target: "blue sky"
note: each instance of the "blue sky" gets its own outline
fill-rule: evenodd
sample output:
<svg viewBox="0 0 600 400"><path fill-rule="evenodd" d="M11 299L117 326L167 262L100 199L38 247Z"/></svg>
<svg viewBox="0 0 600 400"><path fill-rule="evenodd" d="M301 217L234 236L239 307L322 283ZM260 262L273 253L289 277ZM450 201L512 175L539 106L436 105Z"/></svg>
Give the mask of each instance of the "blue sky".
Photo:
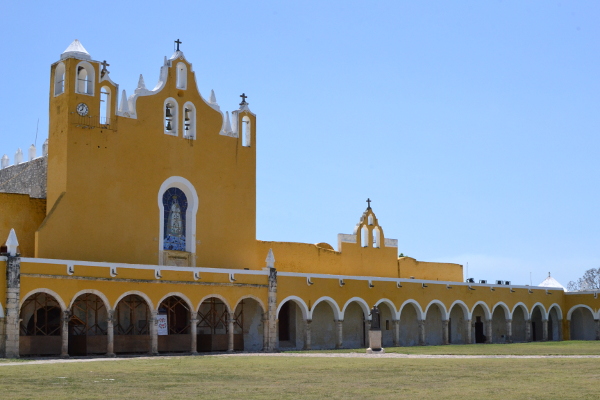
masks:
<svg viewBox="0 0 600 400"><path fill-rule="evenodd" d="M149 88L155 85L164 56L173 53L173 40L180 38L185 56L193 63L200 91L206 98L214 88L221 109L234 110L243 91L258 119L257 238L264 240L337 243L337 233L351 233L370 199L387 237L399 239L399 251L423 261L469 262L469 275L478 279L504 279L523 284L540 283L549 272L564 285L582 275L586 269L600 267L600 159L600 3L593 1L426 1L342 1L98 2L36 2L0 2L0 30L5 61L0 65L3 80L0 102L5 117L0 128L0 155L6 153L13 160L17 146L25 149L33 142L39 117L38 148L47 136L49 67L76 37L96 60L108 60L112 79L131 95L141 72Z"/></svg>

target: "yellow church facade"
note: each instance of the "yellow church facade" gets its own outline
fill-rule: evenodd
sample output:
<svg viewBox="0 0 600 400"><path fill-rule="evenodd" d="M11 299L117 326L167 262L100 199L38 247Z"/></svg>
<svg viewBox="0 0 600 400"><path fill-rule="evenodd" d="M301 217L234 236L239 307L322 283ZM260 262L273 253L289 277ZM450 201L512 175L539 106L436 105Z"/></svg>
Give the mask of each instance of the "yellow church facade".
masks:
<svg viewBox="0 0 600 400"><path fill-rule="evenodd" d="M39 158L31 147L27 162L18 150L12 166L4 155L0 171L0 237L7 239L0 253L0 354L9 357L45 355L51 356L222 351L274 351L281 349L367 348L372 307L379 307L383 346L437 345L452 343L504 343L539 340L598 339L600 304L596 293L566 293L562 288L521 286L506 282L464 282L462 265L424 262L398 255L398 241L387 237L369 202L351 233L338 235L337 250L327 243L311 244L260 241L256 239L256 170L257 120L243 93L239 109L223 113L213 92L206 99L198 92L194 68L179 49L163 63L156 87L148 89L142 76L134 93L129 97L110 79L107 62L94 61L79 41L74 41L50 68L49 137Z"/></svg>

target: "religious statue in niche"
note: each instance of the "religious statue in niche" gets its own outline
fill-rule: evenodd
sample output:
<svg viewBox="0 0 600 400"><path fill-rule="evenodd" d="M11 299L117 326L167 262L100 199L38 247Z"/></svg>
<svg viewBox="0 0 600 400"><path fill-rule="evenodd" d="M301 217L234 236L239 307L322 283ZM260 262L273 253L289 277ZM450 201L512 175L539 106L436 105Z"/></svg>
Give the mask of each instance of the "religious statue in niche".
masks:
<svg viewBox="0 0 600 400"><path fill-rule="evenodd" d="M163 194L164 218L164 226L163 249L167 250L186 251L186 225L187 199L184 193L179 188L170 188Z"/></svg>

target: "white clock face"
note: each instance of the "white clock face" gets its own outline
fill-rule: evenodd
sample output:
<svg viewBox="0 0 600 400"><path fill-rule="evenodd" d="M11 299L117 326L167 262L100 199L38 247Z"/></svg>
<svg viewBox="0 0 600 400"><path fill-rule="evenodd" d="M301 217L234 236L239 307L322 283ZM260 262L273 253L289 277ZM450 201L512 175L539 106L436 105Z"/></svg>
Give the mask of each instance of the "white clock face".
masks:
<svg viewBox="0 0 600 400"><path fill-rule="evenodd" d="M87 115L89 110L87 105L84 103L79 103L77 106L77 113L82 116L86 116Z"/></svg>

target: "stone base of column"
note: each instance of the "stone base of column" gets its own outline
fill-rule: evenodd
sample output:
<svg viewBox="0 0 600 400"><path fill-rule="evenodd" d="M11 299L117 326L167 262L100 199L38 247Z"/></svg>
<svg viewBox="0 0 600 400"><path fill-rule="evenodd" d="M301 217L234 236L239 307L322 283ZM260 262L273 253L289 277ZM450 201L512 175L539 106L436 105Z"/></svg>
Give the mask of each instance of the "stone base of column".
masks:
<svg viewBox="0 0 600 400"><path fill-rule="evenodd" d="M382 347L382 332L380 331L371 331L370 329L369 334L369 348L367 348L366 353L369 354L384 354L385 352L383 348Z"/></svg>
<svg viewBox="0 0 600 400"><path fill-rule="evenodd" d="M108 353L107 352L106 357L112 358L116 357L116 354L114 353Z"/></svg>

